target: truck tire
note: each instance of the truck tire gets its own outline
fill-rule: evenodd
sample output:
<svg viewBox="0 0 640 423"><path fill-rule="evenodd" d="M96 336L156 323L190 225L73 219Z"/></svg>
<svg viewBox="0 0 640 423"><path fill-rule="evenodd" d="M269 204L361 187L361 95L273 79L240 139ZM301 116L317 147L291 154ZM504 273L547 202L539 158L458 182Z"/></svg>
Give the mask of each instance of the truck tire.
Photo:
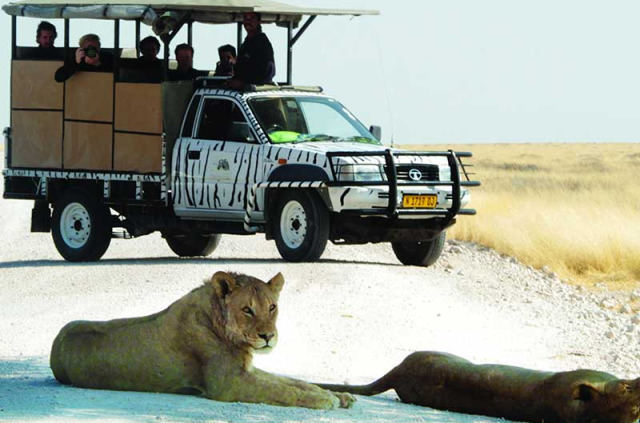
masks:
<svg viewBox="0 0 640 423"><path fill-rule="evenodd" d="M427 267L433 265L439 258L444 248L446 240L446 231L442 231L437 237L430 241L408 242L391 242L392 248L399 261L405 265L420 266Z"/></svg>
<svg viewBox="0 0 640 423"><path fill-rule="evenodd" d="M77 262L96 261L100 259L109 247L111 239L112 231L110 210L95 197L80 189L73 189L66 192L59 200L55 202L52 217L52 237L57 250L64 259L71 262Z"/></svg>
<svg viewBox="0 0 640 423"><path fill-rule="evenodd" d="M328 241L330 224L329 211L317 194L313 191L298 189L294 189L282 194L275 205L273 226L276 245L281 256L284 260L292 262L317 261L321 256Z"/></svg>
<svg viewBox="0 0 640 423"><path fill-rule="evenodd" d="M216 249L219 244L221 236L220 234L204 235L195 234L165 235L163 234L170 249L177 255L181 257L189 257L208 256Z"/></svg>

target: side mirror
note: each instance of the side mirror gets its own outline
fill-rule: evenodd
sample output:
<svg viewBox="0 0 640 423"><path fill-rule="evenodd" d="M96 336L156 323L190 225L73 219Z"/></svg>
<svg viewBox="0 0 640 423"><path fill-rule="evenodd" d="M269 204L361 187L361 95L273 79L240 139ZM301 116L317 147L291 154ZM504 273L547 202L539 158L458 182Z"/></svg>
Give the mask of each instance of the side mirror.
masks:
<svg viewBox="0 0 640 423"><path fill-rule="evenodd" d="M382 131L381 127L376 125L372 125L369 129L370 133L378 140L381 140L382 136Z"/></svg>

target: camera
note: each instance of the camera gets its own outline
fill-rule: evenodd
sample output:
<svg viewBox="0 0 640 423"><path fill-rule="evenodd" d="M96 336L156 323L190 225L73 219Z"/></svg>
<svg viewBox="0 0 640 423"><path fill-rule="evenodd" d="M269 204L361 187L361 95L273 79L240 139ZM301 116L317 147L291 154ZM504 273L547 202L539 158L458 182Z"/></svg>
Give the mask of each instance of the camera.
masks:
<svg viewBox="0 0 640 423"><path fill-rule="evenodd" d="M98 56L98 49L93 46L88 46L88 47L84 49L85 55L86 57L90 58L94 58Z"/></svg>
<svg viewBox="0 0 640 423"><path fill-rule="evenodd" d="M222 60L217 63L217 64L215 72L215 76L233 76L234 72L234 65L230 61Z"/></svg>

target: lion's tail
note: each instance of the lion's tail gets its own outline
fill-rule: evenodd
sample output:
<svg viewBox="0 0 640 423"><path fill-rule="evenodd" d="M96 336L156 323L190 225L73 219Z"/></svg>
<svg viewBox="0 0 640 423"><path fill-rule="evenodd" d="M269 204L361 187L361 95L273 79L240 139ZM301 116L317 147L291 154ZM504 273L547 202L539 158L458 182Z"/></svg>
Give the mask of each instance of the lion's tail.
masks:
<svg viewBox="0 0 640 423"><path fill-rule="evenodd" d="M367 385L350 385L328 384L315 384L320 387L335 392L344 392L358 395L369 396L376 395L394 388L393 379L394 377L393 370L381 378Z"/></svg>

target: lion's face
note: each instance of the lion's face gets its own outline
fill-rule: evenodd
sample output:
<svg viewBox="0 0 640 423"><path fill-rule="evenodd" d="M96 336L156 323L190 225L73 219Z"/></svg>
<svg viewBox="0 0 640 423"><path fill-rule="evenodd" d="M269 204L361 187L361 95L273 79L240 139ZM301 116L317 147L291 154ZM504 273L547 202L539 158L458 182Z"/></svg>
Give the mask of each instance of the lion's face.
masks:
<svg viewBox="0 0 640 423"><path fill-rule="evenodd" d="M640 378L635 380L620 380L606 373L587 370L581 370L568 373L579 375L578 379L566 385L571 386L573 400L569 409L573 417L572 421L588 423L636 423L640 415Z"/></svg>
<svg viewBox="0 0 640 423"><path fill-rule="evenodd" d="M640 417L640 378L635 380L612 380L600 386L599 388L588 395L588 400L585 404L585 408L589 414L586 414L594 417L590 420L583 420L589 423L636 423Z"/></svg>
<svg viewBox="0 0 640 423"><path fill-rule="evenodd" d="M228 339L234 344L241 347L250 347L254 352L261 353L270 352L277 342L277 335L276 322L278 314L278 298L284 282L283 276L279 273L266 283L250 276L217 272L212 279L212 283L218 287L218 292L225 304L226 324L225 328Z"/></svg>

